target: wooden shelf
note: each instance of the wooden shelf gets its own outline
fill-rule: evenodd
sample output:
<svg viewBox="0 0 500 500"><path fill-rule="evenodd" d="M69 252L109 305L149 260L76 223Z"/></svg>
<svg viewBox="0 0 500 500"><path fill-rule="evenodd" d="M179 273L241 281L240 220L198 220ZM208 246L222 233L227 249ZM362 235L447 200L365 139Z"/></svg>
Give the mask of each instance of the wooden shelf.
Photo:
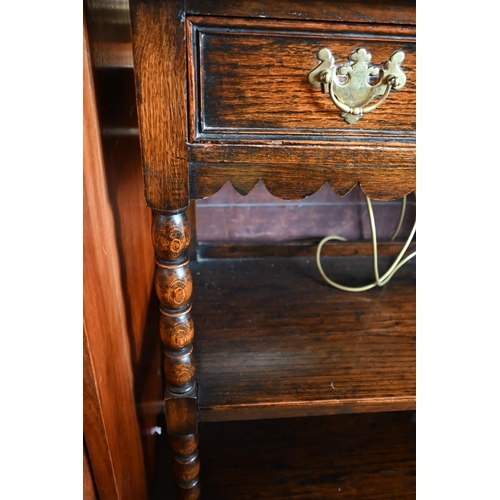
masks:
<svg viewBox="0 0 500 500"><path fill-rule="evenodd" d="M200 479L203 490L203 498L207 500L252 500L258 498L280 500L322 500L334 498L341 500L414 500L416 491L415 411L376 413L226 422L200 422ZM166 442L168 435L157 436L162 456L158 456L154 489L151 496L152 500L175 497L175 488L171 477L164 472L172 466L173 460Z"/></svg>
<svg viewBox="0 0 500 500"><path fill-rule="evenodd" d="M415 365L415 262L411 262L401 268L387 286L360 293L346 293L327 286L321 279L313 258L268 258L264 259L226 259L204 260L190 263L194 282L193 313L196 328L194 352L197 368L199 421L221 421L415 409L416 394ZM373 281L373 265L370 257L336 257L322 260L326 273L339 282L355 286ZM394 257L380 257L380 271L387 269Z"/></svg>

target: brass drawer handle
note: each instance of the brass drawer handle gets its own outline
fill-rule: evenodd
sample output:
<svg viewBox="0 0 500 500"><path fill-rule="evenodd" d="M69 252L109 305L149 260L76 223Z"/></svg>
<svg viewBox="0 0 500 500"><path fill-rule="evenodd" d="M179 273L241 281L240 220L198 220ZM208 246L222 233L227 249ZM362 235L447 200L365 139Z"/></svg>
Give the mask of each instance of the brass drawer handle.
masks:
<svg viewBox="0 0 500 500"><path fill-rule="evenodd" d="M317 57L321 62L314 70L309 73L308 78L311 85L316 86L322 85L322 92L329 94L334 104L341 110L344 121L350 124L357 122L363 115L372 111L383 103L392 89L398 90L404 87L407 79L400 66L406 56L402 51L395 51L381 68L370 64L372 55L364 48L359 48L351 52L349 56L350 63L343 65L336 66L334 58L330 50L324 47L317 52ZM368 105L376 96L382 96L376 103ZM377 78L376 83L370 84L370 79Z"/></svg>

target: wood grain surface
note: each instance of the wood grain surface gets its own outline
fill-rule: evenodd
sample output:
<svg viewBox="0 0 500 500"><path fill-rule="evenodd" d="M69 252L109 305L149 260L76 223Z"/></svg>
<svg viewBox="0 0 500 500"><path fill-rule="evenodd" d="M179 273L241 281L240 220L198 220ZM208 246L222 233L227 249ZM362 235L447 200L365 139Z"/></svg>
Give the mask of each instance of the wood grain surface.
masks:
<svg viewBox="0 0 500 500"><path fill-rule="evenodd" d="M84 331L83 429L90 465L100 499L132 499L147 498L147 484L142 445L135 404L132 366L120 276L119 260L112 213L107 196L106 180L100 138L87 33L84 25L83 55L84 97L83 103L84 125L83 186L84 215L83 309Z"/></svg>
<svg viewBox="0 0 500 500"><path fill-rule="evenodd" d="M94 482L88 459L88 454L86 450L85 445L83 445L83 500L98 500L96 494Z"/></svg>
<svg viewBox="0 0 500 500"><path fill-rule="evenodd" d="M316 146L284 146L198 144L189 146L190 170L190 191L192 199L202 199L217 193L229 179L236 192L244 195L249 193L261 179L270 193L277 198L288 200L300 199L315 193L328 181L336 195L343 196L347 194L358 184L363 192L374 200L385 201L400 198L413 192L416 187L416 150L411 147L405 148L381 146L367 148L360 145L314 147Z"/></svg>
<svg viewBox="0 0 500 500"><path fill-rule="evenodd" d="M92 58L95 95L98 115L106 182L107 194L114 222L114 237L116 241L120 270L120 280L125 309L127 329L123 333L129 341L134 383L134 394L145 458L146 473L149 481L153 469L155 440L150 430L156 426L163 389L162 380L158 374L161 369L161 355L160 340L157 334L157 321L151 324L151 309L158 308L153 288L154 265L154 252L151 242L151 211L146 205L138 134L134 76L133 72L130 22L128 1L114 0L107 2L94 2L86 0L84 4ZM116 48L130 51L126 58L114 52ZM130 65L124 59L130 60Z"/></svg>
<svg viewBox="0 0 500 500"><path fill-rule="evenodd" d="M133 50L139 126L146 197L148 206L159 211L181 211L189 205L187 155L186 148L187 121L185 27L185 14L183 10L183 1L156 2L133 0L129 3L133 36Z"/></svg>
<svg viewBox="0 0 500 500"><path fill-rule="evenodd" d="M377 414L341 415L335 416L218 423L205 423L200 425L201 479L203 486L203 498L209 500L251 500L258 498L281 500L328 500L332 499L367 500L414 500L416 492L416 464L414 412L394 412Z"/></svg>
<svg viewBox="0 0 500 500"><path fill-rule="evenodd" d="M139 128L147 204L169 218L185 210L190 200L213 196L228 180L240 194L248 194L261 179L270 193L285 200L300 199L317 191L328 181L337 195L344 196L357 185L374 200L394 200L414 191L416 172L415 137L415 3L398 0L383 5L377 2L300 2L237 0L233 2L131 0L131 12ZM183 436L194 446L197 440L193 407L197 404L199 421L208 424L224 420L240 450L223 452L236 469L219 462L207 477L219 474L226 491L212 489L213 498L258 498L314 498L332 494L331 484L344 488L344 498L410 498L414 491L411 467L394 482L379 481L394 472L371 475L373 462L384 463L381 442L370 448L377 420L365 420L365 433L359 415L345 428L354 451L372 450L378 456L355 464L344 458L348 466L323 487L325 469L317 468L316 483L307 472L302 483L280 489L286 479L238 479L240 489L232 490L239 456L246 456L263 435L242 433L229 421L345 414L413 410L415 406L415 263L404 266L387 286L359 294L347 294L324 285L312 258L295 258L199 260L191 263L193 291L194 350L182 348L181 356L196 356L196 384L185 394L176 396L173 384L165 404L170 435ZM315 52L331 43L336 58L345 62L353 42L366 44L378 65L400 48L407 53L409 83L403 92L389 96L385 105L350 128L336 119L330 98L308 84L305 77L316 65ZM335 257L323 262L327 273L342 283L359 286L373 279L371 257ZM174 286L167 282L185 261L172 260L169 248L167 260L158 259L162 279L156 287L166 313L174 303L165 299ZM198 455L182 456L178 442L174 442L174 468L179 479L197 476L191 494L198 495ZM271 454L274 470L287 469L276 453L296 454L292 445L286 451L275 442ZM410 456L385 437L394 463ZM324 452L327 428L311 425L324 437L309 446ZM200 475L204 475L203 437L200 433ZM302 441L300 425L287 441ZM211 443L224 450L221 434ZM391 259L381 256L381 268L387 268ZM241 490L241 485L256 484L256 489ZM188 305L181 303L178 313L186 313ZM291 466L304 471L305 461ZM179 282L188 283L186 276L174 276ZM264 465L262 454L254 465ZM395 102L405 96L402 107ZM210 497L210 484L203 495ZM352 438L357 431L364 439Z"/></svg>
<svg viewBox="0 0 500 500"><path fill-rule="evenodd" d="M260 243L217 243L213 242L207 243L198 243L198 254L200 259L247 258L277 258L306 257L315 258L317 248L319 241L314 239L297 242ZM371 242L363 241L342 242L334 241L324 245L321 252L322 257L343 256L371 256L373 252L373 246ZM377 252L379 256L395 256L402 250L403 242L379 242L377 246ZM416 243L411 243L408 249L408 253L415 251Z"/></svg>
<svg viewBox="0 0 500 500"><path fill-rule="evenodd" d="M337 194L343 196L358 184L367 195L378 201L399 198L415 190L415 30L410 14L401 26L397 13L408 13L414 9L412 2L401 2L388 6L383 16L379 7L369 1L365 6L366 16L361 19L352 13L361 12L359 4L353 4L347 19L339 18L321 2L312 9L317 13L325 8L327 22L278 20L223 17L190 17L188 25L190 36L186 38L186 24L181 2L153 3L133 0L131 7L138 113L147 204L158 211L176 212L186 208L189 199L199 199L214 195L228 179L240 193L248 193L262 178L272 195L285 199L300 199L317 191L325 182L329 182ZM322 45L328 45L345 62L354 45L364 44L372 53L374 63L381 64L394 50L403 49L407 55L403 68L407 74L407 84L401 91L393 92L382 106L351 127L344 124L327 96L309 85L306 76L317 64L315 53ZM256 3L242 3L237 5L257 17ZM214 15L213 4L208 3L207 12ZM292 12L281 3L277 8ZM189 89L189 103L185 100Z"/></svg>
<svg viewBox="0 0 500 500"><path fill-rule="evenodd" d="M234 141L274 139L288 141L347 141L353 138L374 142L414 140L416 119L415 98L416 76L415 27L359 24L290 22L262 20L235 19L189 18L193 71L196 88L190 91L195 98L190 110L194 121L194 134L189 140ZM308 74L320 64L315 54L324 46L333 53L336 66L347 64L349 54L360 46L365 48L372 54L371 64L381 67L396 50L406 53L402 66L407 79L405 86L400 91L392 90L385 102L376 110L363 116L357 123L349 125L342 120L340 112L320 87L313 87L308 80Z"/></svg>
<svg viewBox="0 0 500 500"><path fill-rule="evenodd" d="M229 2L222 2L218 0L186 0L186 10L189 14L240 17L252 17L303 20L324 20L346 22L355 22L378 23L382 22L400 24L416 24L415 0L393 0L382 2L378 0L345 0L333 2L329 0L311 0L306 2L299 0L275 0L271 2L264 2L257 0L233 0Z"/></svg>
<svg viewBox="0 0 500 500"><path fill-rule="evenodd" d="M192 263L195 306L192 313L198 329L194 344L197 363L199 390L199 420L204 421L415 409L415 267L413 262L404 266L386 286L361 293L349 293L333 289L324 283L315 266L314 259L225 259ZM325 272L334 280L353 287L373 282L373 265L370 257L339 257L322 260ZM393 258L380 257L380 271L386 270Z"/></svg>
<svg viewBox="0 0 500 500"><path fill-rule="evenodd" d="M201 480L203 485L203 498L207 500L252 500L256 498L279 500L328 500L334 498L345 500L413 500L416 494L416 480L415 413L411 411L396 412L227 422L201 422L200 427ZM175 492L171 476L165 474L164 470L174 461L165 445L157 462L156 480L151 500L162 500ZM158 441L166 441L166 436L160 436Z"/></svg>
<svg viewBox="0 0 500 500"><path fill-rule="evenodd" d="M228 180L240 194L248 194L261 179L271 194L282 199L300 199L317 192L326 181L338 195L343 196L359 184L364 193L376 200L397 199L415 190L416 149L415 142L416 77L415 28L411 26L392 26L388 24L370 24L316 23L268 20L190 17L188 22L189 46L188 50L190 111L188 157L190 168L190 195L192 199L203 199L215 194ZM406 55L403 67L407 77L406 87L397 92L393 92L382 106L353 125L345 124L329 97L308 83L307 74L317 66L316 52L326 45L335 55L337 63L347 61L348 53L362 45L373 54L372 63L380 65L396 50L403 50Z"/></svg>

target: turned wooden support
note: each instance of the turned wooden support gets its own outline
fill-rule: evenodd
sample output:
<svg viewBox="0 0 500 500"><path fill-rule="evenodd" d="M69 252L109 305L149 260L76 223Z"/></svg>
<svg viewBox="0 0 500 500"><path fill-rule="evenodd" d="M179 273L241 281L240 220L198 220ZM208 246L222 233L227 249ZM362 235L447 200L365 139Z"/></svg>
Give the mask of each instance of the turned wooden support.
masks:
<svg viewBox="0 0 500 500"><path fill-rule="evenodd" d="M192 344L194 332L193 323L190 312L191 308L190 301L192 293L192 280L189 268L189 258L188 253L190 241L190 233L188 220L184 212L176 215L167 215L156 213L153 219L152 235L156 256L157 268L155 278L155 289L160 302L161 317L160 322L160 333L165 355L164 360L164 372L167 390L175 394L187 394L194 386L195 367L192 352Z"/></svg>
<svg viewBox="0 0 500 500"><path fill-rule="evenodd" d="M185 212L169 215L156 212L153 217L152 234L157 266L155 278L155 289L160 302L160 322L159 327L164 353L163 369L165 381L165 406L167 431L170 436L174 455L174 471L177 481L179 497L188 500L193 500L199 497L199 466L197 446L198 440L197 434L195 368L192 345L194 334L194 328L191 312L192 279L189 268L189 256L190 232L189 223Z"/></svg>
<svg viewBox="0 0 500 500"><path fill-rule="evenodd" d="M178 480L177 489L179 496L187 500L194 500L198 498L200 494L199 483L199 470L200 468L198 456L198 438L197 434L193 434L179 437L175 436L171 437L171 443L174 456L174 472Z"/></svg>

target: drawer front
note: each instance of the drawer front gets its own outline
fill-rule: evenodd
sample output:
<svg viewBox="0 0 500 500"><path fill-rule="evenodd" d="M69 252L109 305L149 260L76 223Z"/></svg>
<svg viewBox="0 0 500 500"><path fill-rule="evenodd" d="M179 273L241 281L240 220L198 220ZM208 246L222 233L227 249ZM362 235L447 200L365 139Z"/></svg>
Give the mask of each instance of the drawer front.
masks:
<svg viewBox="0 0 500 500"><path fill-rule="evenodd" d="M298 199L311 195L327 182L342 197L358 184L369 197L378 200L395 199L412 192L416 183L415 114L415 86L415 26L386 23L358 23L225 18L210 16L188 16L188 142L187 149L190 174L190 199L201 199L211 196L229 180L238 193L247 194L262 179L270 193L281 199ZM335 58L336 65L347 64L349 54L359 48L365 48L372 56L371 64L381 67L396 51L404 51L405 57L401 67L407 79L403 89L391 91L381 106L352 124L346 123L329 95L322 92L321 86L312 86L307 75L318 66L317 52L324 47L329 49Z"/></svg>
<svg viewBox="0 0 500 500"><path fill-rule="evenodd" d="M395 142L400 143L414 142L415 133L415 27L368 24L323 23L205 18L190 19L190 124L190 141L267 142L276 140L311 143L320 142L356 142L364 144ZM382 105L353 124L345 123L329 96L308 82L308 73L320 64L315 54L325 46L334 56L336 65L348 63L348 55L355 49L363 47L372 55L371 64L381 67L395 51L403 51L406 57L401 65L407 79L405 86L400 90L392 90Z"/></svg>

